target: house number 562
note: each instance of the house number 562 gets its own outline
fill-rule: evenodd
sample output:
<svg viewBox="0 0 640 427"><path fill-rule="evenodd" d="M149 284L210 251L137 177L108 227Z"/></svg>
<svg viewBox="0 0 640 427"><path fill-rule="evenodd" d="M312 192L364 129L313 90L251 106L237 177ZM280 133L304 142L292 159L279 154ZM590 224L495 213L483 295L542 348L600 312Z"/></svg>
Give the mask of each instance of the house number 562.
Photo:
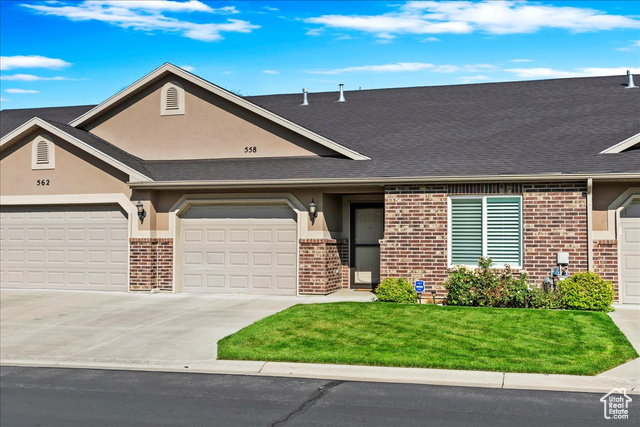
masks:
<svg viewBox="0 0 640 427"><path fill-rule="evenodd" d="M48 180L50 179L43 179L41 180L37 180L37 186L49 186L50 181Z"/></svg>

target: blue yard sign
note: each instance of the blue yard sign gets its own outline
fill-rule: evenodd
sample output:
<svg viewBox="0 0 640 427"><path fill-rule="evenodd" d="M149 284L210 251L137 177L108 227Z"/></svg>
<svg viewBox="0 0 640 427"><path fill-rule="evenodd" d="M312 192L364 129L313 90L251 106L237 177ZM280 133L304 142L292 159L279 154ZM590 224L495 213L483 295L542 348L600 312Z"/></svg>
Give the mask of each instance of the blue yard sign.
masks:
<svg viewBox="0 0 640 427"><path fill-rule="evenodd" d="M421 293L425 291L424 281L416 281L414 285L414 288L417 293Z"/></svg>

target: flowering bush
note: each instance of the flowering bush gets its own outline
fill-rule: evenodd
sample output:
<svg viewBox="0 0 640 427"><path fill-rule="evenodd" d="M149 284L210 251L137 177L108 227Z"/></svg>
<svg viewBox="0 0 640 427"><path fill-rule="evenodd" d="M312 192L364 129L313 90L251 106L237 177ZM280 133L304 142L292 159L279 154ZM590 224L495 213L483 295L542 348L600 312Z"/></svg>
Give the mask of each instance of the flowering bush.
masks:
<svg viewBox="0 0 640 427"><path fill-rule="evenodd" d="M509 264L502 271L490 267L493 259L481 257L478 262L478 268L472 270L463 266L457 266L450 273L444 285L448 292L446 303L450 305L467 306L506 307L514 308L521 307L528 307L533 291L528 282L528 278L525 272L521 273L519 278L514 277Z"/></svg>

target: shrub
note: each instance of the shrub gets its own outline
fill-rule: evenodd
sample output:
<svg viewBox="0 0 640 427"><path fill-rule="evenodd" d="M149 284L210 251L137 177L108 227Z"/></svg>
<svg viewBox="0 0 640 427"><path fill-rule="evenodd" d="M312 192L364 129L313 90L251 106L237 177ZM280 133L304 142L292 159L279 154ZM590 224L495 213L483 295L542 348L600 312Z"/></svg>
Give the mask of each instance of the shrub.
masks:
<svg viewBox="0 0 640 427"><path fill-rule="evenodd" d="M418 297L412 285L407 280L400 278L395 278L391 277L383 280L375 290L378 301L386 302L407 303L412 304L417 303Z"/></svg>
<svg viewBox="0 0 640 427"><path fill-rule="evenodd" d="M503 307L517 308L522 307L528 307L532 292L528 283L528 276L523 272L518 279L513 276L511 269L508 265L501 271L491 268L492 258L479 258L478 267L473 271L463 266L457 266L450 273L444 285L448 292L446 303L450 305L468 306Z"/></svg>
<svg viewBox="0 0 640 427"><path fill-rule="evenodd" d="M607 282L595 273L591 272L575 273L572 277L560 282L559 291L562 302L562 307L566 309L582 310L609 311L614 298L614 290L611 282Z"/></svg>
<svg viewBox="0 0 640 427"><path fill-rule="evenodd" d="M535 288L530 291L529 307L537 309L558 309L562 308L560 293L540 288Z"/></svg>

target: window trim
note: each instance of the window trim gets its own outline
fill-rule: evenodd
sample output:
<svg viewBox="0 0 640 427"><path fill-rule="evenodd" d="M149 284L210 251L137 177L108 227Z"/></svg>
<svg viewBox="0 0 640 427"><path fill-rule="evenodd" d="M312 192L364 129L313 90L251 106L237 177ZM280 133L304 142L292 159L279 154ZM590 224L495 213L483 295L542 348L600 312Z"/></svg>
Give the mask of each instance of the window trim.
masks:
<svg viewBox="0 0 640 427"><path fill-rule="evenodd" d="M179 82L175 81L171 81L164 84L161 91L161 116L176 115L185 115L185 92L182 86ZM175 88L177 92L177 96L178 108L174 108L170 109L167 108L167 93L170 88Z"/></svg>
<svg viewBox="0 0 640 427"><path fill-rule="evenodd" d="M41 134L36 137L31 143L32 152L31 157L31 170L50 170L55 169L55 145L51 137L45 134ZM47 147L48 161L45 163L38 163L38 147L41 143L45 143Z"/></svg>
<svg viewBox="0 0 640 427"><path fill-rule="evenodd" d="M447 197L447 262L448 268L453 268L457 265L462 265L471 268L476 268L478 265L458 264L452 264L452 199L481 199L482 207L482 216L481 220L482 234L482 256L487 257L487 198L512 198L517 197L519 200L520 245L519 252L520 259L518 265L513 265L509 264L512 269L519 269L523 268L524 249L524 232L522 195L518 194L500 194L496 195L488 194L479 195L456 195ZM498 268L503 268L507 263L499 264L494 262L494 266Z"/></svg>

